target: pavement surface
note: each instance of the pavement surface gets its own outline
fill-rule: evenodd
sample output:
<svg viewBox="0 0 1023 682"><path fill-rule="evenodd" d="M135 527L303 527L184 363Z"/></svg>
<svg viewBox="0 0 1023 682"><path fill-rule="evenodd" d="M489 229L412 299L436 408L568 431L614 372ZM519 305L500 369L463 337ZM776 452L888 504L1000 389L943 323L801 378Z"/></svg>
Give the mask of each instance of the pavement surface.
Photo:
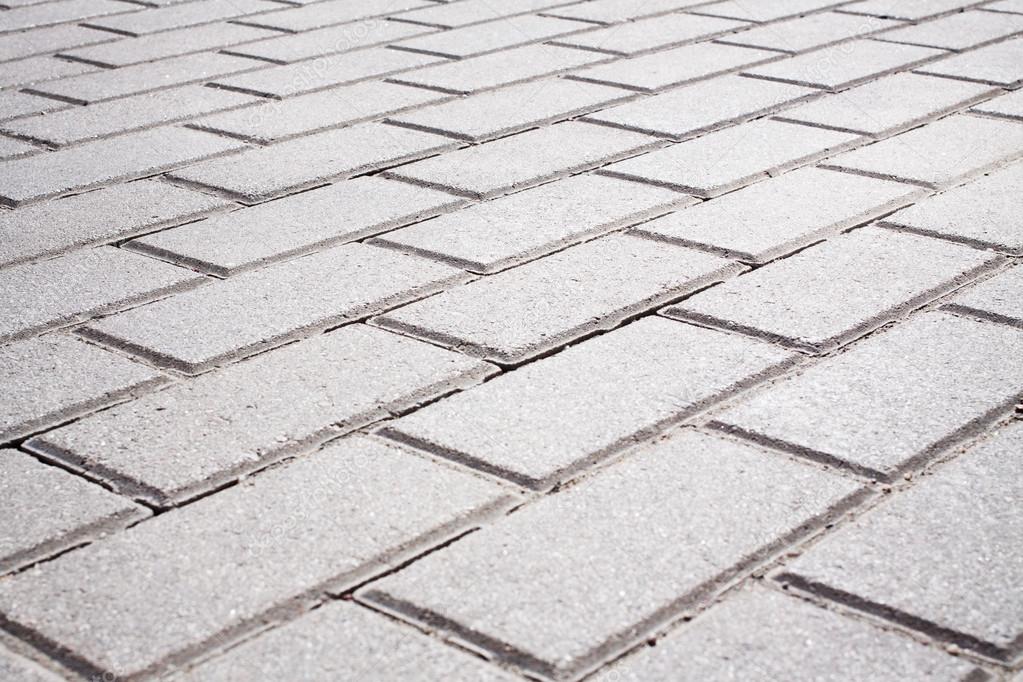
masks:
<svg viewBox="0 0 1023 682"><path fill-rule="evenodd" d="M1023 681L1023 1L999 0L0 0L0 681L445 680Z"/></svg>

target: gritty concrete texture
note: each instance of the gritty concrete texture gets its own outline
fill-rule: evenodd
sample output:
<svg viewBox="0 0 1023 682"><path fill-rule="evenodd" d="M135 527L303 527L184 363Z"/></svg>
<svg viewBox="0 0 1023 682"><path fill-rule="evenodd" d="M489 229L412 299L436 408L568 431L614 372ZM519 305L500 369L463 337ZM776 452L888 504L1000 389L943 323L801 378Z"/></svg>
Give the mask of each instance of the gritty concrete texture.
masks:
<svg viewBox="0 0 1023 682"><path fill-rule="evenodd" d="M313 58L336 54L363 47L371 47L399 39L429 33L435 30L426 27L373 18L358 23L327 27L297 34L283 34L267 31L267 35L276 36L254 42L226 47L224 53L250 57L280 64L287 64Z"/></svg>
<svg viewBox="0 0 1023 682"><path fill-rule="evenodd" d="M841 7L841 11L856 14L862 14L886 17L902 20L917 21L957 11L978 4L978 0L865 0Z"/></svg>
<svg viewBox="0 0 1023 682"><path fill-rule="evenodd" d="M773 553L778 544L821 523L833 511L857 497L857 485L827 473L729 441L689 430L661 443L640 456L617 463L598 476L562 494L550 496L453 545L367 587L359 595L362 600L445 631L527 671L551 679L571 678L623 650L623 639L645 633L685 609L708 599L718 586Z"/></svg>
<svg viewBox="0 0 1023 682"><path fill-rule="evenodd" d="M270 348L298 337L363 318L435 292L462 280L465 274L448 266L361 244L347 244L214 283L91 324L82 332L90 337L140 355L160 365L188 373L198 373L225 362ZM198 320L203 320L203 335L189 333Z"/></svg>
<svg viewBox="0 0 1023 682"><path fill-rule="evenodd" d="M458 59L532 43L546 41L552 38L585 30L587 26L578 22L533 15L508 17L496 22L486 22L439 32L399 41L393 44L394 49Z"/></svg>
<svg viewBox="0 0 1023 682"><path fill-rule="evenodd" d="M505 5L495 5L487 0L469 0L460 3L433 5L400 13L392 18L396 21L413 23L442 28L452 28L493 21L523 14L530 14L563 5L572 4L573 0L523 0Z"/></svg>
<svg viewBox="0 0 1023 682"><path fill-rule="evenodd" d="M761 0L756 3L748 3L741 0L724 0L720 2L705 4L701 3L694 8L693 12L719 16L724 16L758 22L767 22L792 17L825 9L841 4L833 0Z"/></svg>
<svg viewBox="0 0 1023 682"><path fill-rule="evenodd" d="M60 0L56 2L12 8L5 12L3 32L10 32L53 25L106 15L130 12L137 9L113 0Z"/></svg>
<svg viewBox="0 0 1023 682"><path fill-rule="evenodd" d="M846 352L810 367L802 374L780 382L716 417L716 426L814 458L847 466L864 474L883 479L912 468L1006 413L1020 399L1023 367L1008 361L1023 349L1023 335L1010 327L938 313L929 313L888 332L866 340ZM969 348L969 366L961 361Z"/></svg>
<svg viewBox="0 0 1023 682"><path fill-rule="evenodd" d="M980 11L967 11L931 21L886 32L876 37L880 40L960 51L993 42L1023 32L1023 17L1013 16L1002 16L998 14Z"/></svg>
<svg viewBox="0 0 1023 682"><path fill-rule="evenodd" d="M890 28L903 25L899 22L877 18L865 18L833 12L823 12L809 15L781 23L772 23L718 38L723 42L760 48L795 54L824 47L856 37L867 35Z"/></svg>
<svg viewBox="0 0 1023 682"><path fill-rule="evenodd" d="M381 0L371 3L353 3L342 0L328 0L327 2L299 3L306 6L278 10L270 14L246 17L238 22L248 24L273 28L292 33L298 33L328 26L344 24L364 19L378 17L414 8L431 6L426 0Z"/></svg>
<svg viewBox="0 0 1023 682"><path fill-rule="evenodd" d="M1006 118L1023 121L1023 91L1017 91L1012 93L1003 95L984 102L974 107L973 111L993 116Z"/></svg>
<svg viewBox="0 0 1023 682"><path fill-rule="evenodd" d="M436 342L482 358L508 364L518 364L591 333L616 326L622 320L733 274L739 267L721 258L680 247L670 247L629 236L613 235L560 252L540 260L403 307L375 319L376 324Z"/></svg>
<svg viewBox="0 0 1023 682"><path fill-rule="evenodd" d="M0 34L0 62L11 61L41 54L51 53L58 49L65 49L111 41L117 37L104 32L72 24L66 24L13 33Z"/></svg>
<svg viewBox="0 0 1023 682"><path fill-rule="evenodd" d="M630 56L685 44L700 42L721 36L749 26L748 22L683 14L666 14L585 32L553 41L555 43L612 55ZM580 9L594 3L574 5Z"/></svg>
<svg viewBox="0 0 1023 682"><path fill-rule="evenodd" d="M1016 267L989 279L953 298L946 309L964 313L1023 328L1023 269Z"/></svg>
<svg viewBox="0 0 1023 682"><path fill-rule="evenodd" d="M45 112L56 111L69 107L71 105L42 97L20 92L12 89L0 90L0 119L4 121L21 117Z"/></svg>
<svg viewBox="0 0 1023 682"><path fill-rule="evenodd" d="M87 74L99 70L95 66L86 64L61 60L48 56L39 56L13 62L0 63L0 88L22 87L28 89L28 86L35 84L44 85L46 81L81 74Z"/></svg>
<svg viewBox="0 0 1023 682"><path fill-rule="evenodd" d="M16 654L0 645L0 677L21 682L60 682L62 678L34 662Z"/></svg>
<svg viewBox="0 0 1023 682"><path fill-rule="evenodd" d="M217 23L124 40L72 50L61 51L63 55L84 62L110 67L121 67L219 48L226 49L237 44L264 39L277 34L268 30L228 23ZM99 35L109 35L94 30Z"/></svg>
<svg viewBox="0 0 1023 682"><path fill-rule="evenodd" d="M149 515L148 511L100 487L62 470L39 462L24 453L13 450L0 450L0 501L0 511L7 522L0 529L0 574L5 574L135 522ZM21 677L5 677L13 682Z"/></svg>
<svg viewBox="0 0 1023 682"><path fill-rule="evenodd" d="M920 481L917 486L869 511L786 567L782 578L801 588L925 631L986 656L1009 662L1019 656L1023 622L1023 594L1018 581L1017 547L1023 540L1023 509L1007 502L1023 494L1017 471L1023 451L1023 426L1017 422L1000 430Z"/></svg>
<svg viewBox="0 0 1023 682"><path fill-rule="evenodd" d="M699 4L699 0L646 0L640 4L630 0L594 0L590 2L578 3L544 11L545 15L575 19L596 24L615 24L645 17L662 15Z"/></svg>
<svg viewBox="0 0 1023 682"><path fill-rule="evenodd" d="M265 0L206 0L201 6L191 3L185 3L91 20L86 25L105 29L122 34L138 36L211 23L277 9L279 5Z"/></svg>
<svg viewBox="0 0 1023 682"><path fill-rule="evenodd" d="M1015 88L1023 84L1023 39L1015 38L942 60L920 68L921 72L957 79Z"/></svg>
<svg viewBox="0 0 1023 682"><path fill-rule="evenodd" d="M258 357L190 383L180 384L39 436L25 444L29 450L106 480L114 489L160 507L179 504L280 459L315 448L319 444L384 417L460 387L471 385L494 371L483 362L363 325L354 325ZM308 410L288 409L298 402L312 400Z"/></svg>

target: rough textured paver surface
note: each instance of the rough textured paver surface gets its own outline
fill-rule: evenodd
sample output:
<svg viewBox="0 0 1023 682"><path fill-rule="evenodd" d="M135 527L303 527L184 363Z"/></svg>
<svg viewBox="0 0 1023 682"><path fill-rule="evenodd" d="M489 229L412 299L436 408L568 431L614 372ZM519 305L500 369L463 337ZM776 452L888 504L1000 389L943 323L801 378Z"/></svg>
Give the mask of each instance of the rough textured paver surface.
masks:
<svg viewBox="0 0 1023 682"><path fill-rule="evenodd" d="M762 680L1023 682L1023 98L1023 2L1002 0L0 0L0 680L7 682L435 680L578 682Z"/></svg>

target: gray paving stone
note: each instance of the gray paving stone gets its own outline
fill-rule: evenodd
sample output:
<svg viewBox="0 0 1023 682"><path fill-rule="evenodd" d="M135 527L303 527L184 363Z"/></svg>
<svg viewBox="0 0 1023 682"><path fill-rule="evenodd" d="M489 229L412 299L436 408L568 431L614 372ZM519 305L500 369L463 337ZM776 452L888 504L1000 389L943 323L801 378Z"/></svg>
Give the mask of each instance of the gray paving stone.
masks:
<svg viewBox="0 0 1023 682"><path fill-rule="evenodd" d="M644 17L665 14L699 4L699 0L646 0L638 3L633 0L593 0L589 2L582 2L545 11L545 15L581 20L597 24L614 24Z"/></svg>
<svg viewBox="0 0 1023 682"><path fill-rule="evenodd" d="M1023 32L1023 17L1007 16L981 11L966 11L935 20L882 33L875 39L899 43L927 46L959 51L977 47Z"/></svg>
<svg viewBox="0 0 1023 682"><path fill-rule="evenodd" d="M358 598L428 624L536 675L551 679L570 679L629 647L681 611L706 601L721 585L775 551L778 544L802 535L857 498L856 484L802 464L688 429L672 438L620 462L578 486L545 498L358 592Z"/></svg>
<svg viewBox="0 0 1023 682"><path fill-rule="evenodd" d="M720 128L764 115L816 96L818 92L802 87L735 76L724 76L684 87L680 89L616 106L595 114L586 115L583 120L683 140Z"/></svg>
<svg viewBox="0 0 1023 682"><path fill-rule="evenodd" d="M976 0L864 0L864 1L843 6L840 11L857 14L865 14L895 19L916 21L959 10L979 4Z"/></svg>
<svg viewBox="0 0 1023 682"><path fill-rule="evenodd" d="M430 679L454 682L509 682L515 678L471 655L444 644L412 628L400 625L370 610L342 602L332 602L291 623L260 636L221 657L199 666L182 677L182 682L236 682L264 678L323 680L328 679L340 682L359 682L370 679Z"/></svg>
<svg viewBox="0 0 1023 682"><path fill-rule="evenodd" d="M438 4L397 14L391 18L403 22L413 22L424 25L445 28L453 28L502 19L513 16L533 13L565 5L574 4L578 0L519 0L514 3L496 5L489 0L466 0L453 3Z"/></svg>
<svg viewBox="0 0 1023 682"><path fill-rule="evenodd" d="M18 140L7 137L0 136L0 160L4 160L16 158L42 151L40 147Z"/></svg>
<svg viewBox="0 0 1023 682"><path fill-rule="evenodd" d="M201 163L170 173L170 177L195 185L216 190L247 203L256 203L335 180L380 169L454 148L458 144L442 136L375 123L364 124L328 131L283 142L262 149L251 149L232 158L218 159Z"/></svg>
<svg viewBox="0 0 1023 682"><path fill-rule="evenodd" d="M90 20L86 25L101 28L128 35L144 35L216 22L227 19L232 19L277 9L279 4L262 0L205 0L201 3L187 2L178 5L154 8L147 8L142 11Z"/></svg>
<svg viewBox="0 0 1023 682"><path fill-rule="evenodd" d="M720 258L679 247L666 248L662 244L627 236L611 235L400 308L374 320L376 324L445 345L479 357L507 364L518 364L593 332L613 328L632 315L652 308L735 273L739 267Z"/></svg>
<svg viewBox="0 0 1023 682"><path fill-rule="evenodd" d="M5 398L0 411L0 442L9 442L100 408L132 397L164 382L164 378L160 373L69 336L49 335L44 337L17 342L0 348L0 385Z"/></svg>
<svg viewBox="0 0 1023 682"><path fill-rule="evenodd" d="M360 239L406 224L425 219L461 205L466 201L441 192L373 177L362 177L154 234L128 243L126 248L151 254L221 276L234 275L273 261Z"/></svg>
<svg viewBox="0 0 1023 682"><path fill-rule="evenodd" d="M352 325L180 384L30 439L25 448L105 480L118 491L161 507L180 504L279 460L313 449L319 444L453 390L472 385L496 370L486 363L364 325Z"/></svg>
<svg viewBox="0 0 1023 682"><path fill-rule="evenodd" d="M27 29L77 21L92 17L137 11L132 5L112 0L61 0L36 5L12 8L4 12L4 24L0 29L0 34Z"/></svg>
<svg viewBox="0 0 1023 682"><path fill-rule="evenodd" d="M31 661L12 652L5 647L0 646L0 678L22 682L60 682L61 678L54 673Z"/></svg>
<svg viewBox="0 0 1023 682"><path fill-rule="evenodd" d="M217 49L257 40L278 34L268 30L222 22L133 38L124 38L118 41L74 50L62 49L62 54L78 60L109 67L122 67L154 60ZM101 35L111 35L98 31L92 31Z"/></svg>
<svg viewBox="0 0 1023 682"><path fill-rule="evenodd" d="M547 44L532 44L462 60L445 62L417 69L390 77L389 81L456 94L467 94L533 79L539 77L561 73L577 67L603 60L608 56Z"/></svg>
<svg viewBox="0 0 1023 682"><path fill-rule="evenodd" d="M16 206L105 184L148 176L203 159L224 155L244 147L241 142L226 139L206 133L179 128L168 127L135 133L107 140L99 140L71 148L0 163L0 204Z"/></svg>
<svg viewBox="0 0 1023 682"><path fill-rule="evenodd" d="M196 273L113 248L100 248L70 254L40 263L19 265L0 271L0 341L9 341L31 336L47 329L69 324L155 298L196 283L201 278Z"/></svg>
<svg viewBox="0 0 1023 682"><path fill-rule="evenodd" d="M1023 177L1023 164L1015 164L990 175L939 194L886 218L885 223L917 233L944 238L983 248L992 248L1013 255L1023 255L1023 238L1017 226L1018 216L1023 205L1019 190Z"/></svg>
<svg viewBox="0 0 1023 682"><path fill-rule="evenodd" d="M223 75L258 68L259 63L249 59L218 54L203 53L176 57L155 62L102 70L49 82L36 84L30 90L35 93L78 104L88 104L185 84L210 81Z"/></svg>
<svg viewBox="0 0 1023 682"><path fill-rule="evenodd" d="M389 118L389 122L400 126L439 134L458 139L476 142L502 136L587 113L630 98L634 95L617 88L560 78L555 78L514 85L409 111Z"/></svg>
<svg viewBox="0 0 1023 682"><path fill-rule="evenodd" d="M284 9L267 14L238 20L238 23L267 27L295 33L381 16L409 9L431 6L427 0L376 0L370 3L351 2L347 0L328 0L320 2L312 2L304 6Z"/></svg>
<svg viewBox="0 0 1023 682"><path fill-rule="evenodd" d="M837 463L883 480L915 467L965 435L976 432L1009 411L1023 393L1023 367L1010 361L1023 350L1023 334L1009 327L940 313L926 313L856 346L762 392L717 416L716 426L827 462Z"/></svg>
<svg viewBox="0 0 1023 682"><path fill-rule="evenodd" d="M253 101L251 96L192 85L108 101L39 116L19 119L0 126L0 131L23 138L45 143L58 147L136 131L144 128L171 123L196 116L239 107Z"/></svg>
<svg viewBox="0 0 1023 682"><path fill-rule="evenodd" d="M149 515L148 510L63 470L43 464L22 452L0 449L0 513L6 521L0 531L0 574L9 572L122 528ZM26 679L21 677L3 677L12 682ZM0 675L5 670L0 658Z"/></svg>
<svg viewBox="0 0 1023 682"><path fill-rule="evenodd" d="M646 182L705 197L714 197L796 167L821 159L859 144L863 138L845 133L794 125L770 120L761 120L710 133L702 137L609 165L599 172L618 177Z"/></svg>
<svg viewBox="0 0 1023 682"><path fill-rule="evenodd" d="M1023 155L1023 127L1013 122L965 115L955 115L868 146L844 153L828 161L827 166L871 176L897 180L932 188L941 188L983 173Z"/></svg>
<svg viewBox="0 0 1023 682"><path fill-rule="evenodd" d="M0 62L24 58L41 54L46 54L92 44L112 41L119 37L108 33L75 25L68 24L30 30L14 33L0 34Z"/></svg>
<svg viewBox="0 0 1023 682"><path fill-rule="evenodd" d="M755 49L707 42L683 46L628 59L619 60L586 68L572 73L570 77L581 80L612 85L642 92L654 92L757 64L778 57L775 53Z"/></svg>
<svg viewBox="0 0 1023 682"><path fill-rule="evenodd" d="M117 185L108 189L77 195L64 199L21 208L16 211L0 211L0 267L54 255L78 247L118 240L173 225L188 222L233 205L229 202L155 181L141 181Z"/></svg>
<svg viewBox="0 0 1023 682"><path fill-rule="evenodd" d="M70 106L66 103L13 90L2 90L0 94L0 122L28 115L64 109Z"/></svg>
<svg viewBox="0 0 1023 682"><path fill-rule="evenodd" d="M585 174L574 176L467 208L391 232L370 242L446 262L477 273L489 274L546 254L568 245L659 215L669 210L695 203L695 199L659 188L641 186L596 175Z"/></svg>
<svg viewBox="0 0 1023 682"><path fill-rule="evenodd" d="M745 45L796 54L828 46L852 38L871 34L889 28L902 25L902 23L873 17L866 18L833 12L824 12L793 19L778 23L772 23L721 37L720 41L732 44Z"/></svg>
<svg viewBox="0 0 1023 682"><path fill-rule="evenodd" d="M34 83L41 83L50 80L94 72L98 70L94 65L85 64L63 60L52 56L36 56L14 61L0 63L0 88L29 86Z"/></svg>
<svg viewBox="0 0 1023 682"><path fill-rule="evenodd" d="M194 655L203 645L220 643L319 598L325 588L348 586L389 567L431 543L442 541L510 500L501 488L470 475L363 438L348 439L179 510L175 510L0 583L0 609L11 628L26 634L51 651L57 647L85 673L126 679L143 676Z"/></svg>
<svg viewBox="0 0 1023 682"><path fill-rule="evenodd" d="M1023 91L1018 91L1008 94L1004 94L996 98L987 101L973 108L973 111L980 112L989 115L1019 120L1023 120Z"/></svg>
<svg viewBox="0 0 1023 682"><path fill-rule="evenodd" d="M391 46L397 49L457 59L542 41L588 29L587 25L573 21L534 15L521 15L506 18L499 21L478 24L429 34L396 42Z"/></svg>
<svg viewBox="0 0 1023 682"><path fill-rule="evenodd" d="M988 11L1022 14L1023 14L1023 4L1018 0L997 0L999 1L984 5L983 10Z"/></svg>
<svg viewBox="0 0 1023 682"><path fill-rule="evenodd" d="M1016 267L985 281L953 298L945 308L958 312L962 312L1023 328L1023 269Z"/></svg>
<svg viewBox="0 0 1023 682"><path fill-rule="evenodd" d="M944 59L939 62L925 65L919 68L920 72L957 79L984 83L1012 88L1016 88L1023 84L1023 39L1015 38Z"/></svg>
<svg viewBox="0 0 1023 682"><path fill-rule="evenodd" d="M767 682L783 679L793 682L840 682L850 677L877 682L897 682L910 679L970 680L975 669L966 661L943 654L914 640L761 587L747 587L657 642L657 647L646 647L594 677L594 682L638 682L656 679L671 679L683 671L686 679L728 679Z"/></svg>
<svg viewBox="0 0 1023 682"><path fill-rule="evenodd" d="M941 639L946 639L993 658L1010 662L1019 655L1023 623L1023 595L1018 582L1019 548L1023 542L1023 507L1006 502L1023 496L1023 484L1017 474L1023 449L1023 425L1016 421L901 493L827 537L788 567L784 577L800 587L904 623Z"/></svg>
<svg viewBox="0 0 1023 682"><path fill-rule="evenodd" d="M919 306L967 282L1002 262L1001 257L929 238L872 228L865 228L801 252L702 293L666 311L667 315L755 334L790 347L816 353L830 351L891 321L898 315Z"/></svg>
<svg viewBox="0 0 1023 682"><path fill-rule="evenodd" d="M785 112L777 117L783 120L801 122L827 128L869 135L879 138L884 138L917 126L929 120L963 108L989 97L996 92L988 86L923 76L911 73L899 73L842 92L829 95Z"/></svg>
<svg viewBox="0 0 1023 682"><path fill-rule="evenodd" d="M734 193L639 225L633 232L648 237L704 250L753 263L764 263L804 247L822 238L870 221L923 196L924 191L902 184L814 168L805 168L788 173Z"/></svg>
<svg viewBox="0 0 1023 682"><path fill-rule="evenodd" d="M464 273L443 265L360 244L348 244L245 274L98 321L81 331L86 335L146 357L154 363L192 374L280 345L292 339L354 321L435 292L464 278ZM197 319L203 321L202 334L193 333Z"/></svg>
<svg viewBox="0 0 1023 682"><path fill-rule="evenodd" d="M652 316L582 343L475 388L450 397L384 425L381 434L503 477L530 488L547 489L592 465L683 420L729 394L781 371L794 356L766 344Z"/></svg>
<svg viewBox="0 0 1023 682"><path fill-rule="evenodd" d="M724 0L721 2L699 5L691 11L698 13L761 22L773 21L834 7L841 4L841 0L760 0L755 3L748 3L741 0Z"/></svg>
<svg viewBox="0 0 1023 682"><path fill-rule="evenodd" d="M504 138L421 161L387 172L387 176L406 180L472 198L487 198L536 185L546 181L620 159L662 145L661 141L639 134L622 131L609 135L606 129L583 123L567 122Z"/></svg>
<svg viewBox="0 0 1023 682"><path fill-rule="evenodd" d="M330 88L335 86L388 75L443 61L442 58L382 48L371 48L366 50L332 55L297 63L264 68L244 74L221 78L215 81L217 87L268 97L283 98Z"/></svg>
<svg viewBox="0 0 1023 682"><path fill-rule="evenodd" d="M571 36L554 42L560 44L616 55L629 56L679 45L707 40L733 32L749 25L745 22L719 18L682 14L668 14L616 25ZM592 2L576 6L583 7Z"/></svg>
<svg viewBox="0 0 1023 682"><path fill-rule="evenodd" d="M910 69L947 54L945 51L911 45L904 45L867 40L856 40L799 55L750 69L746 73L755 77L835 91L843 90L894 72Z"/></svg>

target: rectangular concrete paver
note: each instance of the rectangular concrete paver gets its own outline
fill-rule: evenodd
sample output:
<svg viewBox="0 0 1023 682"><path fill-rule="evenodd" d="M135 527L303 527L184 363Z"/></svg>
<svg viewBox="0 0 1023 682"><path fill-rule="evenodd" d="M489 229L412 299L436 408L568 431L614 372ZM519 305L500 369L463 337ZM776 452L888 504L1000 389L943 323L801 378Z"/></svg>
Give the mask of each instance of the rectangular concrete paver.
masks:
<svg viewBox="0 0 1023 682"><path fill-rule="evenodd" d="M739 337L655 317L644 319L578 345L384 425L381 434L486 471L534 489L547 489L568 479L581 470L679 422L708 405L785 368L793 356L777 348Z"/></svg>
<svg viewBox="0 0 1023 682"><path fill-rule="evenodd" d="M369 18L378 17L410 9L431 6L426 0L377 0L371 3L350 2L349 0L328 0L321 2L313 2L300 7L286 9L238 20L240 23L273 28L289 32L296 33L329 26L354 22Z"/></svg>
<svg viewBox="0 0 1023 682"><path fill-rule="evenodd" d="M844 353L831 358L769 388L716 417L717 426L821 460L842 464L866 475L886 479L913 468L966 435L977 432L1008 411L1023 394L1023 367L1011 361L1023 350L1023 333L1011 327L938 313L928 313L867 340Z"/></svg>
<svg viewBox="0 0 1023 682"><path fill-rule="evenodd" d="M975 106L972 110L978 112L988 115L1012 119L1019 121L1023 121L1023 91L1015 91L1015 92L994 98Z"/></svg>
<svg viewBox="0 0 1023 682"><path fill-rule="evenodd" d="M611 235L395 310L376 319L374 323L452 347L473 355L508 364L518 364L589 333L615 327L623 319L710 284L735 272L739 267L721 258L679 247L670 247L630 236Z"/></svg>
<svg viewBox="0 0 1023 682"><path fill-rule="evenodd" d="M56 111L68 108L70 104L10 89L0 91L0 120L4 121L21 117L45 112Z"/></svg>
<svg viewBox="0 0 1023 682"><path fill-rule="evenodd" d="M433 627L547 680L573 678L649 635L652 629L683 610L704 601L725 581L773 552L777 545L802 534L857 497L856 484L811 467L770 455L740 444L687 430L607 469L567 492L549 496L361 591L358 598Z"/></svg>
<svg viewBox="0 0 1023 682"><path fill-rule="evenodd" d="M574 4L575 0L519 0L515 3L495 4L487 0L467 0L463 2L439 4L403 12L392 17L395 21L412 22L428 26L451 28L499 20L522 14L530 14L564 5Z"/></svg>
<svg viewBox="0 0 1023 682"><path fill-rule="evenodd" d="M697 5L692 11L696 13L736 18L750 21L761 22L774 21L826 9L841 4L835 0L760 0L755 3L749 3L742 0L724 0L720 2Z"/></svg>
<svg viewBox="0 0 1023 682"><path fill-rule="evenodd" d="M997 275L954 297L945 309L961 312L1023 328L1023 269L1016 267Z"/></svg>
<svg viewBox="0 0 1023 682"><path fill-rule="evenodd" d="M1013 88L1023 85L1023 39L1016 38L948 58L919 68L920 72L956 79L990 84Z"/></svg>
<svg viewBox="0 0 1023 682"><path fill-rule="evenodd" d="M16 87L28 89L32 84L38 84L43 87L47 82L58 79L97 72L99 67L92 65L58 59L52 56L39 56L11 62L0 63L0 88L11 88Z"/></svg>
<svg viewBox="0 0 1023 682"><path fill-rule="evenodd" d="M795 54L828 46L852 38L871 34L885 29L903 25L898 22L873 17L867 18L831 12L813 14L777 23L772 23L718 38L718 40L732 44L745 45Z"/></svg>
<svg viewBox="0 0 1023 682"><path fill-rule="evenodd" d="M207 0L201 3L188 3L156 8L146 8L141 11L89 20L86 25L105 29L118 33L136 36L206 24L274 10L280 8L278 4L264 0Z"/></svg>
<svg viewBox="0 0 1023 682"><path fill-rule="evenodd" d="M5 522L0 528L0 575L36 562L149 516L148 510L63 470L43 464L22 452L0 449L0 510ZM26 678L4 676L3 679L19 682ZM4 675L4 667L0 660L0 675Z"/></svg>
<svg viewBox="0 0 1023 682"><path fill-rule="evenodd" d="M782 579L816 593L886 617L993 658L1010 662L1020 654L1023 631L1023 597L1019 585L1018 547L1023 541L1023 508L1008 502L1023 496L1023 484L1018 474L1023 448L1023 426L1018 421L991 436L907 490L860 517L814 547L786 568Z"/></svg>
<svg viewBox="0 0 1023 682"><path fill-rule="evenodd" d="M0 34L0 62L24 58L35 55L52 53L63 50L115 40L118 36L101 31L71 24L40 28L14 33Z"/></svg>
<svg viewBox="0 0 1023 682"><path fill-rule="evenodd" d="M182 383L33 438L25 448L103 479L119 491L160 507L179 504L286 457L307 451L328 440L461 387L471 385L496 370L482 362L364 325L354 325L286 347L190 382Z"/></svg>
<svg viewBox="0 0 1023 682"><path fill-rule="evenodd" d="M875 37L880 40L940 48L959 51L973 48L1023 32L1023 17L1006 16L980 11L967 11L931 21L886 32Z"/></svg>
<svg viewBox="0 0 1023 682"><path fill-rule="evenodd" d="M646 0L638 3L633 0L593 0L588 2L574 3L568 6L545 10L544 15L569 18L596 24L615 24L645 17L662 15L699 4L701 0Z"/></svg>
<svg viewBox="0 0 1023 682"><path fill-rule="evenodd" d="M0 677L21 682L61 682L62 678L55 673L30 660L19 655L0 645Z"/></svg>
<svg viewBox="0 0 1023 682"><path fill-rule="evenodd" d="M397 41L391 45L397 49L444 57L459 59L522 45L544 41L591 28L579 22L533 15L520 15L502 19L498 21L482 23Z"/></svg>
<svg viewBox="0 0 1023 682"><path fill-rule="evenodd" d="M497 486L365 438L348 439L187 507L166 513L107 539L0 583L0 611L11 629L30 635L50 651L57 647L87 674L127 679L190 657L202 645L258 625L262 620L315 599L327 587L349 585L374 572L384 570L426 541L445 538L509 499ZM411 487L417 491L399 505L391 500L408 493ZM180 588L182 575L191 576L187 591Z"/></svg>
<svg viewBox="0 0 1023 682"><path fill-rule="evenodd" d="M429 28L378 19L369 19L359 23L328 27L295 34L285 34L247 27L251 30L263 30L272 37L254 42L226 47L223 51L228 54L251 57L280 64L286 64L378 45L399 39L431 32Z"/></svg>
<svg viewBox="0 0 1023 682"><path fill-rule="evenodd" d="M60 54L88 63L111 67L122 67L150 61L210 50L216 50L234 45L263 39L278 34L268 30L222 22L133 38L125 38L104 44L72 50L62 50Z"/></svg>
<svg viewBox="0 0 1023 682"><path fill-rule="evenodd" d="M588 31L561 39L554 39L554 43L612 55L629 56L689 43L701 42L722 36L748 26L747 22L718 18L675 13L657 16L621 24L612 25L598 30ZM594 3L586 3L573 6L582 8Z"/></svg>
<svg viewBox="0 0 1023 682"><path fill-rule="evenodd" d="M953 12L979 4L977 0L864 0L843 6L840 11L851 13L888 17L901 20L915 21Z"/></svg>
<svg viewBox="0 0 1023 682"><path fill-rule="evenodd" d="M4 12L4 24L0 29L0 33L4 33L39 27L48 26L106 15L135 12L138 8L111 0L57 0L59 1L31 6L15 7Z"/></svg>
<svg viewBox="0 0 1023 682"><path fill-rule="evenodd" d="M898 316L967 282L999 264L1003 258L950 243L873 228L866 228L828 241L702 293L667 311L668 315L755 334L793 348L819 353L831 350L877 328Z"/></svg>

